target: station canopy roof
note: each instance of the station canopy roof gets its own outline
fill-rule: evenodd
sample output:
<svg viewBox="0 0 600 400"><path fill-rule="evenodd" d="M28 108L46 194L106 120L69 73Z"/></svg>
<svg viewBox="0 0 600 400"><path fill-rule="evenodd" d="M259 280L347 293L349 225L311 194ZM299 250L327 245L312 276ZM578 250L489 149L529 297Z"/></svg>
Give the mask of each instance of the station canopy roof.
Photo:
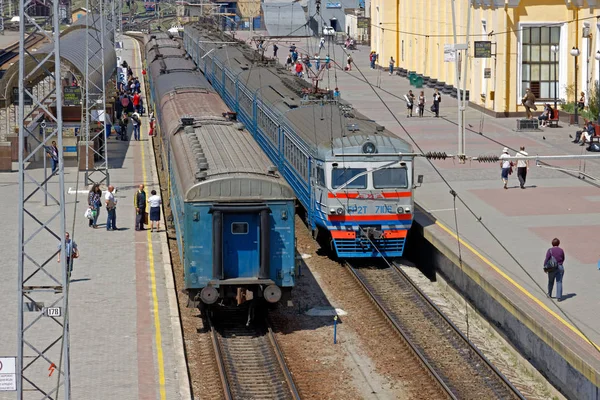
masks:
<svg viewBox="0 0 600 400"><path fill-rule="evenodd" d="M88 16L81 18L74 24L61 33L60 41L61 63L66 66L77 76L79 81L83 83L87 61L86 56L86 25ZM92 74L91 78L95 86L101 87L107 83L116 67L116 55L111 36L105 35L104 43L105 81L102 83L102 74L98 71ZM12 104L12 87L18 87L19 62L15 62L6 72L0 81L0 97L4 102L5 106ZM46 70L54 71L54 64L53 60L48 60L42 68L38 68L29 80L29 85L34 86L46 77ZM43 45L33 53L37 60L43 60L53 49L53 44L48 43ZM31 57L27 57L25 68L27 74L35 69L37 64ZM89 53L94 54L100 52L100 45L97 40L91 39ZM99 35L100 29L100 20L97 20L93 30L90 30L90 35Z"/></svg>

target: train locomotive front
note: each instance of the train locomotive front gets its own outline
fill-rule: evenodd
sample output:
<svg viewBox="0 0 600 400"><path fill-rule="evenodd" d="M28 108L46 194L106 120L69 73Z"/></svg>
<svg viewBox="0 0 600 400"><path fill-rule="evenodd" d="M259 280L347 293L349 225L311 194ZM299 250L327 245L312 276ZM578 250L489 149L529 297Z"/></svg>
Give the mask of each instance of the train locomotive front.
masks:
<svg viewBox="0 0 600 400"><path fill-rule="evenodd" d="M151 39L147 45L149 79L158 123L158 134L163 161L167 159L170 201L181 261L184 267L185 287L193 304L238 305L247 301L263 299L270 303L288 300L295 282L295 256L294 193L244 127L231 118L229 109L182 51L181 58L165 37L160 37L160 41ZM160 42L165 44L161 51Z"/></svg>

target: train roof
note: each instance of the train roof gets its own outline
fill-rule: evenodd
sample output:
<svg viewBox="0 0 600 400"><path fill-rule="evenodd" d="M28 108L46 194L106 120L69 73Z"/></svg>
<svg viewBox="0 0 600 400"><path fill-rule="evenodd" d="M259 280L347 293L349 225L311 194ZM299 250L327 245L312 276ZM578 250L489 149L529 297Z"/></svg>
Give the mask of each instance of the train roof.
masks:
<svg viewBox="0 0 600 400"><path fill-rule="evenodd" d="M303 96L302 91L311 87L309 83L294 76L282 66L266 59L266 63L252 65L252 60L258 59L260 55L244 43L222 46L202 42L205 52L215 48L208 57L217 59L222 64L226 65L252 95L256 93L259 98L275 116L282 119L282 123L297 133L307 147L317 152L318 159L326 160L331 158L336 154L349 153L358 154L362 153L362 146L367 142L372 142L377 148L377 153L382 154L413 153L413 148L409 143L352 108L351 104L342 100L338 102L332 101L315 102ZM211 33L191 27L191 33L207 42L224 40ZM377 155L372 155L369 160L378 161ZM352 161L347 156L345 161Z"/></svg>
<svg viewBox="0 0 600 400"><path fill-rule="evenodd" d="M182 193L186 202L207 201L237 201L241 202L277 200L290 200L295 198L293 190L277 172L272 168L272 164L248 131L239 128L239 124L223 119L221 120L211 119L210 121L196 120L194 126L186 126L171 138L171 144L174 160L177 166Z"/></svg>
<svg viewBox="0 0 600 400"><path fill-rule="evenodd" d="M148 63L152 62L160 58L178 58L185 57L185 50L178 48L169 47L165 47L161 48L156 46L147 51L147 59Z"/></svg>

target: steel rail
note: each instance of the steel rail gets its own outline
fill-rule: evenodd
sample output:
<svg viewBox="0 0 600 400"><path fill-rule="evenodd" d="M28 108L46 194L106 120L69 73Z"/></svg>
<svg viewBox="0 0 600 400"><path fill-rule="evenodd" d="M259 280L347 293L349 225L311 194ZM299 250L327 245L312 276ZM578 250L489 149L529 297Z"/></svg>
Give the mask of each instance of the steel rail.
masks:
<svg viewBox="0 0 600 400"><path fill-rule="evenodd" d="M435 381L450 399L457 400L458 399L446 384L433 367L427 360L425 356L410 339L402 327L398 324L393 316L388 312L380 301L376 297L369 288L367 284L354 267L347 261L345 262L351 274L367 294L372 302L377 306L379 310L402 338L412 352L425 368L429 374L433 377Z"/></svg>
<svg viewBox="0 0 600 400"><path fill-rule="evenodd" d="M431 308L433 308L436 312L452 329L455 333L459 335L462 339L477 355L484 364L493 371L496 376L521 400L525 400L525 398L512 384L479 350L463 333L439 308L414 282L395 262L392 262L393 270L407 282Z"/></svg>
<svg viewBox="0 0 600 400"><path fill-rule="evenodd" d="M210 317L207 317L211 335L211 339L219 374L223 388L223 393L226 400L231 400L235 399L231 387L232 383L230 381L224 359L225 355L222 348L223 346L219 338L220 334L216 330ZM266 318L264 325L266 328L265 334L268 342L274 354L281 371L286 381L286 385L290 395L293 400L300 400L301 398L295 384L291 373L288 368L282 351L278 344L269 321Z"/></svg>

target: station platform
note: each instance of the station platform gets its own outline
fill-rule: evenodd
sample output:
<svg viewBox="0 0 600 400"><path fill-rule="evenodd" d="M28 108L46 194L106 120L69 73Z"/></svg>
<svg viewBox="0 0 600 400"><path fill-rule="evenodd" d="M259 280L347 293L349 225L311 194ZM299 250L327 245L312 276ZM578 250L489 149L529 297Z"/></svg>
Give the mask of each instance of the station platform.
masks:
<svg viewBox="0 0 600 400"><path fill-rule="evenodd" d="M600 200L599 180L579 179L577 171L581 170L600 180L600 160L547 161L548 167L538 167L531 161L525 190L520 189L516 171L510 177L508 190L503 189L499 163L486 164L468 161L465 165L451 159L431 161L421 158L416 161L415 176L423 174L426 182L414 192L417 208L413 230L425 238L436 254L430 257L444 277L460 289L479 310L495 323L550 381L570 398L600 399L600 319L597 314L600 303L600 271L597 266L600 255L596 234L600 231L600 214L595 207ZM326 71L318 85L322 88L339 88L342 99L352 104L354 108L411 143L410 134L424 152L444 152L455 155L458 147L457 136L458 105L455 98L443 94L439 119L430 112L434 89L411 87L408 79L387 73L388 60L380 60L381 69L369 69L370 46L361 46L351 52L355 65L350 73L342 70L347 61L342 46L327 43L320 53L323 59L328 53L341 69ZM562 120L557 128L544 128L535 132L517 132L516 118L494 119L470 107L466 110L466 155L473 157L483 155L500 155L505 145L513 156L521 145L529 155L590 154L584 148L571 142L577 128ZM547 277L542 268L544 258L554 236L559 238L566 255L562 303L546 297ZM319 53L318 38L277 39L279 60L284 63L293 42L301 55ZM406 104L403 97L411 89L417 98L423 89L427 100L424 117L419 119L416 106L411 119L406 116ZM475 218L457 198L456 204L445 179L476 216ZM273 56L272 41L268 40L265 56ZM250 32L235 32L238 38L248 40ZM394 115L389 112L377 95L381 96ZM460 242L462 265L458 260ZM456 206L458 226L453 215ZM587 341L586 337L596 344L597 349ZM553 168L575 170L567 172Z"/></svg>
<svg viewBox="0 0 600 400"><path fill-rule="evenodd" d="M74 263L70 286L70 333L71 399L175 399L191 399L178 307L164 222L160 223L162 232L134 231L135 213L132 199L139 184L144 183L148 195L153 188L160 192L152 145L147 135L149 123L144 116L142 123L142 141L117 141L113 136L109 138L108 151L110 182L116 188L118 232L105 230L106 208L101 209L97 229L90 228L84 214L87 204L87 188L85 184L85 172L78 172L74 161L66 164L65 179L67 227L79 248L80 256ZM5 240L0 241L0 251L3 256L0 285L0 356L17 356L17 238L18 172L0 174L0 194L3 206L0 211ZM140 44L125 36L122 56L141 78ZM37 194L32 206L41 214L52 215L57 207L45 207L43 195ZM43 169L33 164L27 171L37 177L43 176ZM49 243L39 243L46 249L55 249L56 241L49 239ZM14 392L0 392L0 399L14 399ZM48 185L53 194L57 192L57 178Z"/></svg>

